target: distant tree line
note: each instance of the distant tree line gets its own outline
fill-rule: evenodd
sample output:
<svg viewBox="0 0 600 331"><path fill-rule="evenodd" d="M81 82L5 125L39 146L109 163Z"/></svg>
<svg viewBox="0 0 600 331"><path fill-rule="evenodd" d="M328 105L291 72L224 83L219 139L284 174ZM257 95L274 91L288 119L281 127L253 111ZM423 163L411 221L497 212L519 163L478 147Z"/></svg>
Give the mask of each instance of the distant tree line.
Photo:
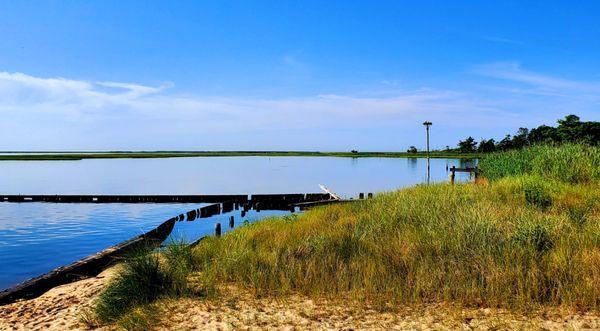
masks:
<svg viewBox="0 0 600 331"><path fill-rule="evenodd" d="M564 119L558 120L558 127L543 125L530 130L523 127L519 128L514 135L507 134L503 139L497 142L493 139L482 139L478 144L472 136L458 142L458 148L453 150L463 153L471 153L476 152L485 153L497 151L503 151L523 148L531 145L540 144L581 143L596 146L600 146L600 122L592 121L582 122L578 116L574 115L568 115Z"/></svg>

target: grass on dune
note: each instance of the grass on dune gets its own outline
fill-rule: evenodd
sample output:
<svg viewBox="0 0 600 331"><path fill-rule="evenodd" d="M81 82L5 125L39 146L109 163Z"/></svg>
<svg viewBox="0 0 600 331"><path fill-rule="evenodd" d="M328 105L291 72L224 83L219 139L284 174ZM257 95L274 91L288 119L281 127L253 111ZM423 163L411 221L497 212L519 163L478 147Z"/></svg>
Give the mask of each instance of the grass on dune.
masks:
<svg viewBox="0 0 600 331"><path fill-rule="evenodd" d="M268 220L250 225L218 238L209 238L195 250L199 271L209 284L234 282L263 294L299 292L311 295L352 295L356 297L388 302L421 303L445 301L469 305L486 305L508 307L525 307L531 305L568 305L596 309L600 303L600 231L600 188L596 185L586 186L546 185L547 181L534 177L506 178L489 186L460 185L452 186L445 184L418 187L378 196L374 199L345 206L329 206L313 210L303 215ZM537 186L532 194L526 192L531 186Z"/></svg>
<svg viewBox="0 0 600 331"><path fill-rule="evenodd" d="M108 323L117 323L126 329L146 329L143 325L151 325L155 323L153 316L156 309L151 303L163 298L184 296L194 293L188 284L188 277L192 269L192 257L190 247L182 242L172 242L160 254L150 249L141 249L128 255L123 260L118 275L103 291L95 303L92 310L87 312L84 316L84 322L90 326L96 326Z"/></svg>
<svg viewBox="0 0 600 331"><path fill-rule="evenodd" d="M127 329L150 325L147 307L156 299L186 295L190 292L190 280L194 281L195 290L213 294L220 285L232 284L250 289L259 295L281 295L301 293L313 296L351 297L386 306L404 303L446 302L470 306L491 306L520 309L535 306L561 306L587 310L600 308L600 184L599 150L574 144L560 147L540 147L488 156L479 163L484 175L490 179L488 184L424 185L378 195L374 198L349 204L322 206L302 214L268 219L243 226L220 237L207 238L192 250L182 245L169 246L162 259L155 254L146 254L143 261L126 260L124 273L103 292L94 311L102 322L119 321ZM131 298L131 293L139 293L137 297Z"/></svg>

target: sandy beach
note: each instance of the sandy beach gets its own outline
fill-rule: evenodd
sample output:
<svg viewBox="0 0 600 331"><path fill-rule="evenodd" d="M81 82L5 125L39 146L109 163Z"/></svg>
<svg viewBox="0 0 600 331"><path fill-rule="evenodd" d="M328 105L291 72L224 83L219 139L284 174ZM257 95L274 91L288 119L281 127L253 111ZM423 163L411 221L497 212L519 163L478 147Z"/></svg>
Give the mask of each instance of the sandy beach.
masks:
<svg viewBox="0 0 600 331"><path fill-rule="evenodd" d="M156 330L183 330L206 329L212 330L309 329L339 330L360 329L370 330L381 329L414 330L467 329L496 330L523 329L529 330L600 329L600 316L596 313L581 313L552 309L524 314L489 308L463 309L436 304L423 306L401 307L389 312L382 312L363 304L310 298L298 295L276 298L266 297L258 298L250 292L231 287L221 290L220 299L200 299L190 298L162 301L157 304L160 317ZM0 330L77 330L89 328L80 320L85 310L90 306L102 288L115 273L114 267L105 271L96 277L57 287L37 298L0 307ZM114 329L110 326L102 329Z"/></svg>

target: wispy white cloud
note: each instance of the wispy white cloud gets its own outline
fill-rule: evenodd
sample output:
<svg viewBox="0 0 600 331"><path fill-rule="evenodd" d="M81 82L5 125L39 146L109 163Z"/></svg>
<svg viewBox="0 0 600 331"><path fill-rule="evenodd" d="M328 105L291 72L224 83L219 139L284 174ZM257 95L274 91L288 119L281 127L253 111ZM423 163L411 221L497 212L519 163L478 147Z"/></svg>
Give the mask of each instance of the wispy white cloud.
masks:
<svg viewBox="0 0 600 331"><path fill-rule="evenodd" d="M210 97L169 95L161 92L174 85L166 84L156 87L130 83L110 82L91 82L58 78L41 78L18 73L1 72L0 77L0 97L4 102L0 107L0 112L35 112L46 108L57 116L66 110L70 113L93 114L94 116L115 115L111 112L126 112L142 114L147 116L177 119L211 120L213 125L221 126L219 117L227 118L235 121L225 124L230 127L236 121L245 126L259 126L268 124L300 127L345 123L367 126L372 125L378 126L384 124L377 120L385 117L401 119L407 116L412 117L441 114L450 109L458 110L465 106L466 99L464 95L452 91L423 89L398 93L394 96L378 97L361 97L331 94L292 98L272 99L265 99L230 97ZM356 118L361 120L357 123L353 122Z"/></svg>
<svg viewBox="0 0 600 331"><path fill-rule="evenodd" d="M501 43L506 44L517 45L522 46L526 44L524 42L512 39L500 37L491 36L487 36L483 38L484 40L496 43Z"/></svg>
<svg viewBox="0 0 600 331"><path fill-rule="evenodd" d="M170 88L174 86L172 83L165 83L160 86L156 87L152 87L135 84L130 83L112 82L96 82L97 85L110 88L118 89L125 92L128 96L135 98L145 95L158 93L166 89Z"/></svg>
<svg viewBox="0 0 600 331"><path fill-rule="evenodd" d="M188 95L178 94L172 83L153 86L128 82L103 82L56 78L43 78L20 73L0 72L0 150L31 149L259 149L279 148L343 149L347 146L361 148L363 142L368 141L372 149L401 149L415 144L415 134L420 133L422 121L426 119L435 122L440 146L451 145L466 132L488 136L493 135L492 129L504 134L507 129L539 121L541 112L554 121L564 108L571 112L586 110L599 103L581 97L575 101L561 102L533 99L515 92L520 86L493 86L498 89L491 94L480 90L426 88L406 90L397 89L384 93L326 94L300 97L268 98ZM594 84L561 79L524 70L516 63L498 63L475 67L473 71L486 77L529 86L529 89L566 94L589 93L597 88Z"/></svg>
<svg viewBox="0 0 600 331"><path fill-rule="evenodd" d="M596 93L600 92L600 82L589 82L572 80L546 75L523 69L518 62L496 62L493 63L475 66L473 72L480 75L488 77L526 84L545 91L566 92L573 92Z"/></svg>
<svg viewBox="0 0 600 331"><path fill-rule="evenodd" d="M456 117L471 114L474 109L478 109L477 115L466 117L461 121L461 125L474 125L477 120L493 114L494 110L474 103L468 95L447 90L425 89L398 92L392 95L374 97L328 94L302 97L266 98L217 97L181 95L164 91L173 85L147 86L141 84L116 82L97 82L59 78L42 78L19 73L0 72L0 116L4 119L0 124L0 149L16 149L24 147L13 147L15 142L44 143L56 145L55 149L66 148L60 144L72 143L83 146L90 141L98 142L120 138L124 145L135 140L147 140L149 145L161 146L162 140L177 137L182 141L193 139L203 139L208 135L226 137L231 134L264 132L271 130L299 132L303 130L323 130L324 134L332 130L353 130L390 129L408 126L414 127L424 119L452 123ZM273 143L285 144L285 139L280 141L274 136ZM235 148L244 148L240 142Z"/></svg>

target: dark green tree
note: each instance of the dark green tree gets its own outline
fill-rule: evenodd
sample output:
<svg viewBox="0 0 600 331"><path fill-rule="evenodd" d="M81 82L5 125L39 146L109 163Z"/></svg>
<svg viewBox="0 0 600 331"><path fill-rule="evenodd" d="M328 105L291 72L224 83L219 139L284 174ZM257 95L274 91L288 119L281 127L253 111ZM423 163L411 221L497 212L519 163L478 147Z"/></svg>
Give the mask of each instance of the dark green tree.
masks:
<svg viewBox="0 0 600 331"><path fill-rule="evenodd" d="M557 134L558 132L558 138L560 142L576 142L580 140L584 137L584 132L582 132L582 123L579 117L575 115L568 115L563 119L558 121Z"/></svg>
<svg viewBox="0 0 600 331"><path fill-rule="evenodd" d="M482 139L478 146L477 151L481 153L485 153L494 152L496 149L495 143L494 139L490 139L488 140Z"/></svg>
<svg viewBox="0 0 600 331"><path fill-rule="evenodd" d="M542 125L538 127L533 129L529 132L528 140L529 140L531 144L542 144L553 143L558 141L558 136L557 129L553 127L545 125Z"/></svg>
<svg viewBox="0 0 600 331"><path fill-rule="evenodd" d="M596 146L600 146L600 122L595 122L589 121L591 122L582 122L582 132L580 140L584 143Z"/></svg>
<svg viewBox="0 0 600 331"><path fill-rule="evenodd" d="M477 143L473 137L470 136L464 140L460 141L459 141L458 145L459 149L462 153L469 153L474 152L476 151Z"/></svg>
<svg viewBox="0 0 600 331"><path fill-rule="evenodd" d="M521 127L513 137L512 140L512 148L517 149L519 149L530 145L529 142L528 137L529 133L529 129L522 127Z"/></svg>
<svg viewBox="0 0 600 331"><path fill-rule="evenodd" d="M507 134L504 139L503 139L496 145L496 149L501 151L505 151L509 150L513 148L513 145L511 135Z"/></svg>

